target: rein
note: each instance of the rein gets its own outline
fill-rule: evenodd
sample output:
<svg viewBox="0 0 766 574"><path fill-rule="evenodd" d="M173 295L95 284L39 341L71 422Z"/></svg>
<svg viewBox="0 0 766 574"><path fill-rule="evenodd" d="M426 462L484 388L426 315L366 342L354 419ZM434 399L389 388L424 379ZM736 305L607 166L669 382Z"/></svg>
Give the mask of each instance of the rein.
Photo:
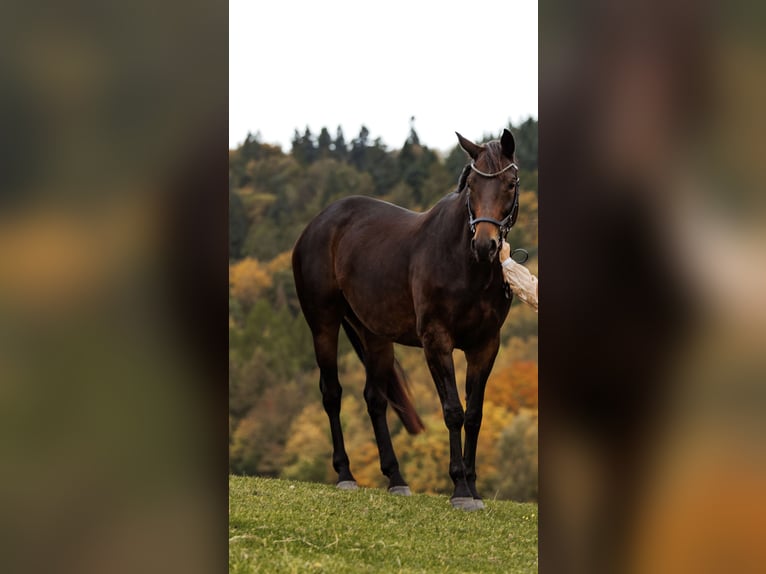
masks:
<svg viewBox="0 0 766 574"><path fill-rule="evenodd" d="M471 232L475 234L476 230L476 225L481 222L486 222L491 223L498 227L501 238L504 240L516 221L519 207L519 179L517 174L514 183L514 201L513 206L510 212L504 219L499 221L493 218L485 217L475 218L470 203L470 189L466 196L466 202L469 218L469 225ZM501 170L493 173L486 173L479 170L473 160L469 167L474 171L483 177L492 178L498 176L514 166L518 170L518 166L513 162Z"/></svg>

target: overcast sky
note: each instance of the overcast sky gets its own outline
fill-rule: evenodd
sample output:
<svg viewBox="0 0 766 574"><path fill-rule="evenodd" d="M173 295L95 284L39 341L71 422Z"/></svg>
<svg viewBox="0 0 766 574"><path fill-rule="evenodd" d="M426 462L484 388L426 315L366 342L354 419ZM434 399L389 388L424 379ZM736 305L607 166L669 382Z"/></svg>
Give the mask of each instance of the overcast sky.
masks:
<svg viewBox="0 0 766 574"><path fill-rule="evenodd" d="M341 124L347 142L356 137L362 124L368 127L371 138L380 137L389 148L400 148L408 135L410 117L415 116L415 127L422 144L445 151L455 145L455 130L472 139L498 132L510 120L516 123L528 116L538 117L537 75L538 59L537 1L479 0L464 2L417 0L377 2L358 0L276 0L229 0L229 146L236 147L250 133L260 132L264 142L279 144L288 152L294 129L302 132L307 125L315 135L325 125L334 138L336 127Z"/></svg>

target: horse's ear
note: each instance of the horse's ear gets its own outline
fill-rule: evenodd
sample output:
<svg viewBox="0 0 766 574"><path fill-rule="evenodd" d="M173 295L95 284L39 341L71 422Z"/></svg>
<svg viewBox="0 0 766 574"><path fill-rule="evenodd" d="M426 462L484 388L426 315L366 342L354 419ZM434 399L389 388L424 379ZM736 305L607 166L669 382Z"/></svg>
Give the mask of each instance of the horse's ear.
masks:
<svg viewBox="0 0 766 574"><path fill-rule="evenodd" d="M476 160L481 151L483 151L483 146L480 146L463 137L462 135L457 132L455 132L457 136L460 146L473 160Z"/></svg>
<svg viewBox="0 0 766 574"><path fill-rule="evenodd" d="M501 139L501 145L504 156L511 160L515 159L514 158L515 146L515 142L514 138L512 134L508 129L504 129Z"/></svg>

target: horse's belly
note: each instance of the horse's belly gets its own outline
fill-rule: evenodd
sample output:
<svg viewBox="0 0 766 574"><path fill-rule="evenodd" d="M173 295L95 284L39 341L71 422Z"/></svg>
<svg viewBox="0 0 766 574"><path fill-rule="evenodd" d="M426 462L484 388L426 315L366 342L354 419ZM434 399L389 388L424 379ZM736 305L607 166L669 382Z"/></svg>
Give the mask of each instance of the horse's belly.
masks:
<svg viewBox="0 0 766 574"><path fill-rule="evenodd" d="M358 320L370 331L375 334L389 339L393 341L417 339L416 322L413 303L407 292L405 285L397 285L390 277L371 277L366 281L359 281L359 275L355 281L342 281L341 285L343 294L351 310Z"/></svg>
<svg viewBox="0 0 766 574"><path fill-rule="evenodd" d="M392 298L390 293L386 296L377 296L371 293L361 297L356 297L351 293L344 293L350 307L357 319L370 331L375 334L400 343L410 345L417 344L418 339L416 329L416 324L414 312L411 302L406 298Z"/></svg>

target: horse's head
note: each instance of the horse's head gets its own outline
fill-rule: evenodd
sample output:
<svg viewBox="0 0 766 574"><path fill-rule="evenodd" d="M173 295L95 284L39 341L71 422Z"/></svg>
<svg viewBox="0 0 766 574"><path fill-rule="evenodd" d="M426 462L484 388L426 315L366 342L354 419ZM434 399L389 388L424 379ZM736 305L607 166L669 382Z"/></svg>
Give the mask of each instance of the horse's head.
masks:
<svg viewBox="0 0 766 574"><path fill-rule="evenodd" d="M460 177L459 192L466 194L466 200L468 223L472 233L471 250L477 261L491 262L498 253L502 241L515 222L518 212L518 167L514 161L515 141L510 131L505 129L500 140L478 145L465 138L456 132L460 146L470 157L472 161L464 170Z"/></svg>

